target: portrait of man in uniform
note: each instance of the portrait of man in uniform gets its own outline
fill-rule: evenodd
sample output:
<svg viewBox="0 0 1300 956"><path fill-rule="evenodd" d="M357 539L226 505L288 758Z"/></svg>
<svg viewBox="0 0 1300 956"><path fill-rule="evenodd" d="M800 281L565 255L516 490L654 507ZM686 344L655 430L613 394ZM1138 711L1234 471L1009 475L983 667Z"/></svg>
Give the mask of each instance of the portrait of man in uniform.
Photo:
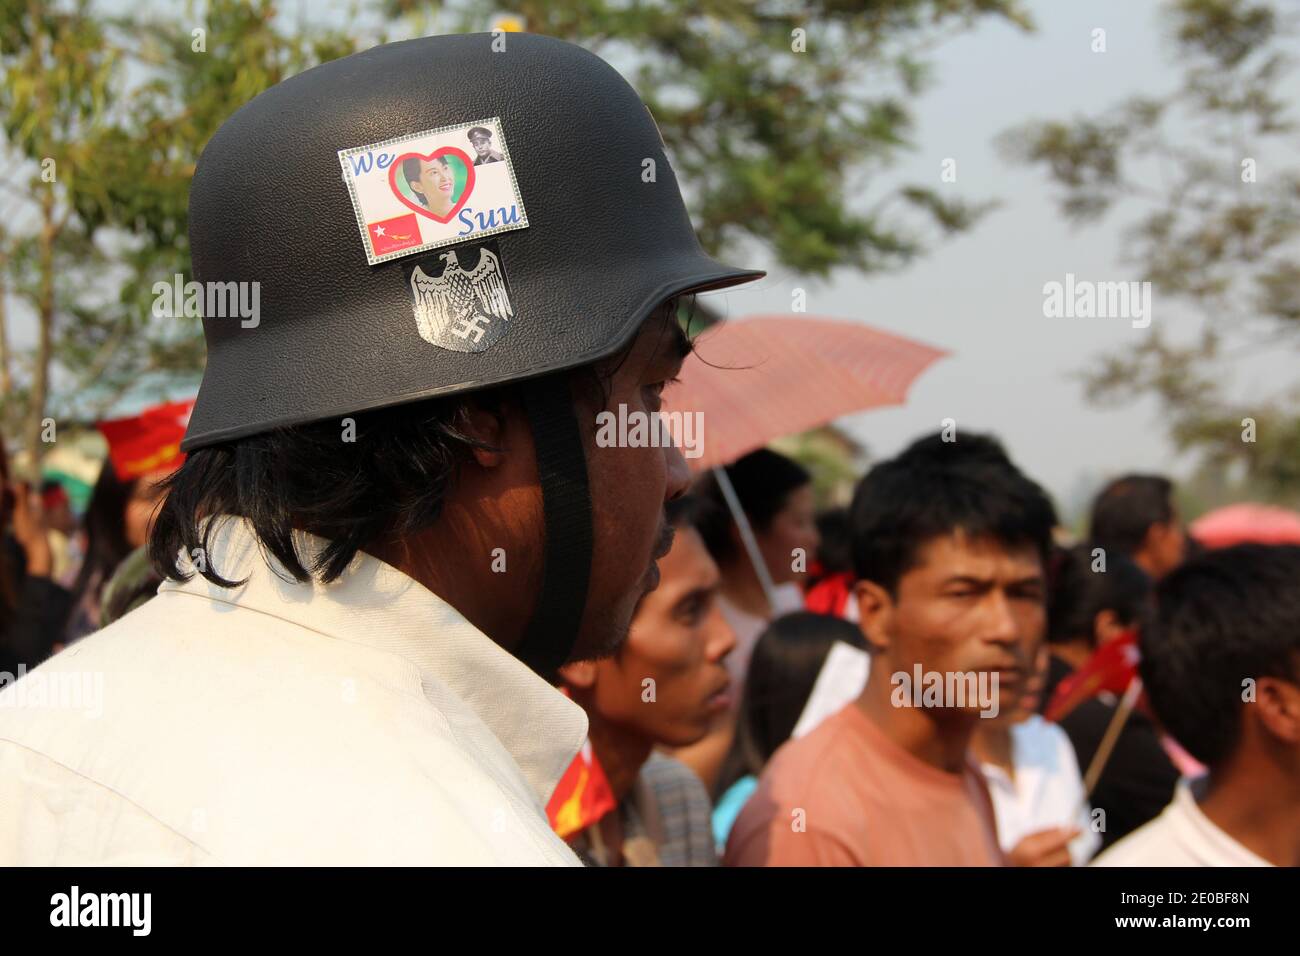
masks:
<svg viewBox="0 0 1300 956"><path fill-rule="evenodd" d="M476 154L473 165L478 166L503 160L503 154L492 147L492 132L483 127L477 126L468 131L467 136L474 147Z"/></svg>

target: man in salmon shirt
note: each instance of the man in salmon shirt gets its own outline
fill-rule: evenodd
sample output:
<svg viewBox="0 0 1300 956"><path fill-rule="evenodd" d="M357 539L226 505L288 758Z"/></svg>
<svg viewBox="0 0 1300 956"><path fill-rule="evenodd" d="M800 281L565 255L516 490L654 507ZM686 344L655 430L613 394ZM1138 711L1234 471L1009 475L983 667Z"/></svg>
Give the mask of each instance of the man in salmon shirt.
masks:
<svg viewBox="0 0 1300 956"><path fill-rule="evenodd" d="M898 457L875 466L857 487L851 513L856 603L872 656L870 675L862 695L806 736L785 744L774 756L732 831L724 862L740 866L1002 866L988 793L967 748L978 721L1014 704L1030 671L1029 653L1045 630L1045 567L1056 515L1042 489L1018 471L995 440L981 435L934 436L918 440Z"/></svg>

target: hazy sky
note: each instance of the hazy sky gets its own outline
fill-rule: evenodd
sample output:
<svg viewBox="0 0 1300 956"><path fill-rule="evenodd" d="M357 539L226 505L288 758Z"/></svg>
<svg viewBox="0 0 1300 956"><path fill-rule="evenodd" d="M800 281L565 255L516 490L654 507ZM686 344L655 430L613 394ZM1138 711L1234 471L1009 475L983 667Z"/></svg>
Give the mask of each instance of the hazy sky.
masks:
<svg viewBox="0 0 1300 956"><path fill-rule="evenodd" d="M1128 319L1045 319L1042 286L1072 273L1082 280L1117 281L1142 279L1117 258L1123 214L1075 231L1063 224L1048 180L1040 169L1006 164L993 147L998 134L1029 119L1063 119L1096 113L1134 93L1163 93L1180 79L1157 14L1162 5L1155 0L1030 0L1037 31L1027 34L995 20L942 45L932 54L933 84L915 103L915 150L901 152L887 175L870 187L872 202L896 182L924 182L971 201L998 199L1003 205L961 238L943 242L901 272L865 276L845 270L820 284L776 267L761 284L712 296L711 303L731 316L789 312L793 287L807 290L807 313L862 321L942 347L952 353L919 378L905 407L866 412L841 423L877 457L888 456L950 416L961 429L991 430L1000 435L1017 461L1049 488L1069 519L1084 493L1120 470L1144 469L1186 474L1190 462L1174 459L1154 401L1120 409L1102 409L1086 404L1076 375L1091 357L1136 341L1149 332L1132 328ZM1265 394L1295 384L1295 354L1266 356L1238 370L1230 384L1235 395ZM1180 309L1156 296L1153 326L1177 327ZM947 156L958 160L958 182L940 183L941 164ZM15 322L14 345L30 344L30 323ZM1106 29L1107 52L1091 52L1092 30ZM1288 90L1300 97L1300 78L1291 75ZM735 264L767 266L760 258Z"/></svg>
<svg viewBox="0 0 1300 956"><path fill-rule="evenodd" d="M887 275L840 274L819 286L777 270L759 288L732 291L712 301L732 315L789 311L793 286L808 287L808 313L856 319L939 346L953 353L919 378L905 407L866 412L842 423L877 456L888 456L948 416L960 427L997 432L1015 458L1056 496L1059 505L1069 513L1083 490L1122 470L1149 469L1183 473L1189 463L1174 460L1154 402L1111 411L1085 404L1080 383L1071 377L1095 354L1121 347L1146 333L1124 319L1044 318L1042 286L1071 272L1081 279L1112 281L1141 279L1117 258L1121 217L1072 231L1061 220L1051 187L1041 169L1006 165L992 145L997 134L1030 118L1061 119L1096 113L1128 95L1165 92L1179 81L1153 0L1040 0L1030 5L1038 30L1029 34L994 22L940 47L932 58L936 82L917 104L916 150L901 157L896 178L939 186L940 163L947 156L958 160L958 182L941 187L972 200L996 197L1004 204L966 235L942 245L901 272ZM1262 359L1233 390L1287 385L1294 381L1295 355ZM1155 295L1153 326L1176 321L1179 310ZM1106 29L1107 53L1091 52L1091 33L1096 26Z"/></svg>

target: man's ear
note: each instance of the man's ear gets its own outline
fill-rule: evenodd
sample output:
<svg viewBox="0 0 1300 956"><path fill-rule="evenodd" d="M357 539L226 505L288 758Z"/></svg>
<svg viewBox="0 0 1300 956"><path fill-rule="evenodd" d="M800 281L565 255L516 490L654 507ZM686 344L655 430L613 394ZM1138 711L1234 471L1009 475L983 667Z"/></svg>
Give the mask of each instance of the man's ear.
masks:
<svg viewBox="0 0 1300 956"><path fill-rule="evenodd" d="M1244 704L1246 709L1255 708L1260 722L1270 735L1292 748L1300 746L1300 687L1287 680L1271 677L1259 677L1256 683L1256 698L1254 702Z"/></svg>
<svg viewBox="0 0 1300 956"><path fill-rule="evenodd" d="M466 436L489 448L473 448L474 459L482 468L494 468L500 465L506 451L506 415L502 405L494 408L471 401L466 409L461 427Z"/></svg>
<svg viewBox="0 0 1300 956"><path fill-rule="evenodd" d="M874 582L866 580L858 580L854 586L854 595L859 611L859 627L873 651L883 651L889 648L894 606L893 599L887 590Z"/></svg>
<svg viewBox="0 0 1300 956"><path fill-rule="evenodd" d="M581 661L567 664L560 667L558 672L565 685L578 690L590 690L596 682L597 666L595 661Z"/></svg>

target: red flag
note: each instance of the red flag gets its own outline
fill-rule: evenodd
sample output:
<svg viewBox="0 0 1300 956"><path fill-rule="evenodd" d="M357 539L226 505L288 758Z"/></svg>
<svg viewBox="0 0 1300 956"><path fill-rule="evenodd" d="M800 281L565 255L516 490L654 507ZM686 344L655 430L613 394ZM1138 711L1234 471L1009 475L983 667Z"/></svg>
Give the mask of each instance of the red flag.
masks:
<svg viewBox="0 0 1300 956"><path fill-rule="evenodd" d="M813 612L845 618L856 577L848 571L827 575L806 591L804 598L805 608Z"/></svg>
<svg viewBox="0 0 1300 956"><path fill-rule="evenodd" d="M109 459L119 480L128 481L152 472L177 468L185 458L180 448L195 400L166 403L149 408L136 416L99 422L98 427L109 445Z"/></svg>
<svg viewBox="0 0 1300 956"><path fill-rule="evenodd" d="M377 256L422 244L422 239L415 212L400 216L367 225L367 230L374 253Z"/></svg>
<svg viewBox="0 0 1300 956"><path fill-rule="evenodd" d="M547 815L553 830L563 839L587 828L616 807L617 803L607 778L591 746L587 740L560 780L547 806Z"/></svg>
<svg viewBox="0 0 1300 956"><path fill-rule="evenodd" d="M1131 628L1103 644L1081 667L1060 681L1044 712L1044 718L1053 721L1060 720L1082 703L1103 691L1119 695L1123 694L1136 674L1139 655L1136 630Z"/></svg>

